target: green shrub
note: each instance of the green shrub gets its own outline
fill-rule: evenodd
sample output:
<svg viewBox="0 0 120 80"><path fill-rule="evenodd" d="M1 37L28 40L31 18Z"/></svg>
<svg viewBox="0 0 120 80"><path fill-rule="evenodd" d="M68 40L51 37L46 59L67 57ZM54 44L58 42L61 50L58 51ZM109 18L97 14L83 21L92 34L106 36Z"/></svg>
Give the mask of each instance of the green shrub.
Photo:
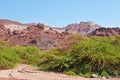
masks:
<svg viewBox="0 0 120 80"><path fill-rule="evenodd" d="M97 74L103 76L113 76L120 75L120 36L108 37L96 37L96 36L89 38L80 38L83 40L79 40L79 35L72 35L73 39L75 37L77 40L73 42L76 43L73 47L68 50L64 51L62 51L58 49L52 49L47 51L41 52L37 47L31 46L24 47L20 46L15 46L11 48L9 48L9 46L7 43L0 41L0 69L9 69L14 67L15 65L16 64L20 62L28 64L33 64L31 65L39 66L39 68L43 70L47 70L51 71L60 72L70 75L78 75L82 76L87 77L91 76L91 74ZM22 62L21 60L22 58Z"/></svg>
<svg viewBox="0 0 120 80"><path fill-rule="evenodd" d="M90 39L96 42L102 42L110 44L120 49L120 36L116 36L106 37L94 36L92 37L90 37Z"/></svg>
<svg viewBox="0 0 120 80"><path fill-rule="evenodd" d="M1 41L0 39L0 50L4 50L8 48L9 48L8 42L7 44L5 41Z"/></svg>
<svg viewBox="0 0 120 80"><path fill-rule="evenodd" d="M39 57L41 52L37 47L33 46L21 47L23 46L17 46L13 47L13 48L17 55L18 54L22 60L22 63L30 64L35 65L36 65L36 67L39 62L40 58Z"/></svg>
<svg viewBox="0 0 120 80"><path fill-rule="evenodd" d="M77 74L73 71L67 71L65 72L64 73L64 74L71 75L75 75Z"/></svg>
<svg viewBox="0 0 120 80"><path fill-rule="evenodd" d="M3 51L0 52L0 69L8 69L13 68L16 64L20 62L21 59L19 57L14 51L14 50L10 48L8 49L7 49Z"/></svg>
<svg viewBox="0 0 120 80"><path fill-rule="evenodd" d="M113 41L110 43L115 46L120 50L120 36L115 36Z"/></svg>
<svg viewBox="0 0 120 80"><path fill-rule="evenodd" d="M14 51L11 47L10 49L9 46L6 42L2 41L0 41L0 70L3 69L8 69L13 68L16 64L20 62L20 58L19 57Z"/></svg>
<svg viewBox="0 0 120 80"><path fill-rule="evenodd" d="M107 43L101 42L94 42L90 40L85 40L87 41L81 41L77 43L74 47L73 51L71 52L71 56L76 60L73 65L76 65L72 68L76 68L76 70L77 74L82 73L82 74L91 73L99 73L97 74L101 75L103 71L107 72L107 74L112 75L112 71L115 70L119 71L120 69L120 63L119 65L120 58L120 54L119 49L118 49L114 46Z"/></svg>
<svg viewBox="0 0 120 80"><path fill-rule="evenodd" d="M110 75L108 74L104 69L101 74L101 76L106 76L106 77Z"/></svg>
<svg viewBox="0 0 120 80"><path fill-rule="evenodd" d="M83 41L78 41L71 50L67 51L61 51L57 49L50 50L48 51L44 54L40 55L40 59L39 64L40 69L47 70L55 71L60 72L62 72L66 74L74 74L81 75L85 77L90 77L92 73L93 74L97 74L103 76L116 75L120 74L120 50L110 42L115 41L113 40L108 42L107 43L108 39L103 39L104 41L102 42L98 40L99 41L96 41L92 39L87 39Z"/></svg>
<svg viewBox="0 0 120 80"><path fill-rule="evenodd" d="M45 54L41 55L41 59L39 64L40 68L40 69L49 70L60 72L62 72L66 70L67 70L68 66L69 67L68 63L69 59L65 56L64 55L62 52L56 49L55 49L51 51L47 51L47 55ZM50 53L49 54L49 52L50 52Z"/></svg>

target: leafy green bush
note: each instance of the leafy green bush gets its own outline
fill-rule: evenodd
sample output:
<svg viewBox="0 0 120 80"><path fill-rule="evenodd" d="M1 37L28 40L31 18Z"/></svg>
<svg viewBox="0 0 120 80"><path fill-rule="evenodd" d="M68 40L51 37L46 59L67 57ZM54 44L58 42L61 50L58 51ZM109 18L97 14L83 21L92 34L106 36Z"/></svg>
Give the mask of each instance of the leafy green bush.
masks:
<svg viewBox="0 0 120 80"><path fill-rule="evenodd" d="M120 36L114 36L114 40L110 43L120 49Z"/></svg>
<svg viewBox="0 0 120 80"><path fill-rule="evenodd" d="M18 63L23 62L21 63L31 64L37 66L38 63L39 65L40 58L39 57L41 53L41 52L38 48L33 46L29 46L25 47L19 46L10 47L6 42L2 41L0 41L0 69L8 69L12 68Z"/></svg>
<svg viewBox="0 0 120 80"><path fill-rule="evenodd" d="M92 37L90 37L90 39L96 42L102 42L107 43L113 45L118 48L120 49L120 36L116 36L106 37L94 36Z"/></svg>
<svg viewBox="0 0 120 80"><path fill-rule="evenodd" d="M18 63L21 61L22 63L31 64L37 66L39 66L40 69L45 70L60 72L70 75L78 75L86 77L88 77L92 74L97 74L103 76L107 76L111 75L113 76L120 75L120 36L106 37L100 37L96 36L88 38L86 37L82 37L79 35L71 35L72 38L73 36L73 42L70 42L70 44L76 44L73 46L74 45L69 45L73 47L74 48L68 48L70 49L65 51L57 49L53 49L46 51L41 52L37 47L31 46L24 47L20 46L16 46L9 48L9 45L6 43L2 41L0 41L0 69L7 69L12 68ZM22 58L22 62L21 60ZM74 40L75 39L77 40Z"/></svg>
<svg viewBox="0 0 120 80"><path fill-rule="evenodd" d="M105 71L102 71L101 76L106 76L106 77L110 75Z"/></svg>
<svg viewBox="0 0 120 80"><path fill-rule="evenodd" d="M77 74L73 71L65 71L64 74L71 75L75 75Z"/></svg>
<svg viewBox="0 0 120 80"><path fill-rule="evenodd" d="M52 71L62 72L68 69L67 68L70 66L68 65L69 62L68 62L69 61L69 58L65 56L64 56L64 54L60 51L56 49L52 49L52 50L46 52L47 53L42 55L40 58L41 58L39 65L40 66L40 69L43 69L43 70L52 70ZM47 55L46 55L47 54Z"/></svg>
<svg viewBox="0 0 120 80"><path fill-rule="evenodd" d="M120 59L120 54L119 49L118 49L114 46L107 43L101 42L94 42L90 40L85 40L87 41L81 41L77 43L74 47L73 51L71 52L71 56L76 60L74 64L72 65L76 65L72 67L77 69L76 70L77 74L82 73L82 74L91 73L98 73L100 76L103 72L103 71L110 75L112 75L115 73L111 73L116 70L119 71L120 69L120 63L119 65Z"/></svg>
<svg viewBox="0 0 120 80"><path fill-rule="evenodd" d="M39 62L40 58L39 57L41 52L37 47L33 46L21 47L23 46L14 46L16 47L12 47L16 53L17 54L19 55L22 60L22 64L23 63L29 64L36 65L36 67Z"/></svg>
<svg viewBox="0 0 120 80"><path fill-rule="evenodd" d="M8 69L12 68L17 64L15 63L19 63L21 59L19 57L14 51L14 50L10 48L3 51L0 51L0 69Z"/></svg>
<svg viewBox="0 0 120 80"><path fill-rule="evenodd" d="M46 70L50 70L54 71L61 72L68 74L70 74L74 73L78 75L82 75L83 76L88 77L92 74L94 73L100 75L106 75L104 76L111 75L116 75L120 74L120 52L118 48L116 48L111 42L113 41L110 41L110 43L107 42L108 39L104 39L104 41L102 42L98 40L99 41L96 41L92 39L85 39L87 40L77 42L76 46L75 44L72 50L67 51L53 50L48 51L47 53L40 56L41 59L39 64L40 68L41 69Z"/></svg>
<svg viewBox="0 0 120 80"><path fill-rule="evenodd" d="M5 41L0 40L0 50L4 50L8 48L9 48L8 42L7 44Z"/></svg>

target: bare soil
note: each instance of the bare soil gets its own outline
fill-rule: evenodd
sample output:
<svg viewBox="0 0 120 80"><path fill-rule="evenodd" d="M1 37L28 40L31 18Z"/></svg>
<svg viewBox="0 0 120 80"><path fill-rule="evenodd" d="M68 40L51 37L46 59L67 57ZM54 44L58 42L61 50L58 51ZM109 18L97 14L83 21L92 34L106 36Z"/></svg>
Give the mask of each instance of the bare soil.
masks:
<svg viewBox="0 0 120 80"><path fill-rule="evenodd" d="M86 78L78 76L72 76L59 73L52 72L40 71L33 67L32 66L23 64L19 64L16 68L9 70L0 70L0 80L104 80L100 78ZM112 79L103 79L106 80L120 80L120 78L114 78Z"/></svg>

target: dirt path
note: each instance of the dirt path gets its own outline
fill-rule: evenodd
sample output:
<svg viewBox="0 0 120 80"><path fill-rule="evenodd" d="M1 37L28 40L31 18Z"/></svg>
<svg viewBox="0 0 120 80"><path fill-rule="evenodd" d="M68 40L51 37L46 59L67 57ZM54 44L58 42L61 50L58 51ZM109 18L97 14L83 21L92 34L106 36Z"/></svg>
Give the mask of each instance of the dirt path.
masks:
<svg viewBox="0 0 120 80"><path fill-rule="evenodd" d="M18 65L15 69L7 70L1 70L0 73L0 77L1 79L0 80L16 80L17 79L22 80L103 80L99 78L100 79L96 78L86 78L78 76L71 76L63 74L51 72L40 71L35 68L28 65L22 64ZM120 80L120 79L106 79L109 80ZM15 78L16 78L16 79L12 79ZM8 79L5 79L6 78Z"/></svg>

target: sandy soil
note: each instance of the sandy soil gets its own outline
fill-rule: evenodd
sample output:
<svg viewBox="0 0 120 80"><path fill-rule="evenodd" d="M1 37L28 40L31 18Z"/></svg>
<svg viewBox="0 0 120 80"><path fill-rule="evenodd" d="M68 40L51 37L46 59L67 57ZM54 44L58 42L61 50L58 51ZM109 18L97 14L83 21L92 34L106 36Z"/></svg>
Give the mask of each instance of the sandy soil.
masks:
<svg viewBox="0 0 120 80"><path fill-rule="evenodd" d="M40 71L35 68L28 65L22 64L18 65L15 69L7 70L1 70L0 73L0 80L103 80L100 78L86 78L78 76L71 76L63 74L57 73L52 72ZM104 79L107 80L120 80L120 79L116 78L117 79L113 78L115 79Z"/></svg>

